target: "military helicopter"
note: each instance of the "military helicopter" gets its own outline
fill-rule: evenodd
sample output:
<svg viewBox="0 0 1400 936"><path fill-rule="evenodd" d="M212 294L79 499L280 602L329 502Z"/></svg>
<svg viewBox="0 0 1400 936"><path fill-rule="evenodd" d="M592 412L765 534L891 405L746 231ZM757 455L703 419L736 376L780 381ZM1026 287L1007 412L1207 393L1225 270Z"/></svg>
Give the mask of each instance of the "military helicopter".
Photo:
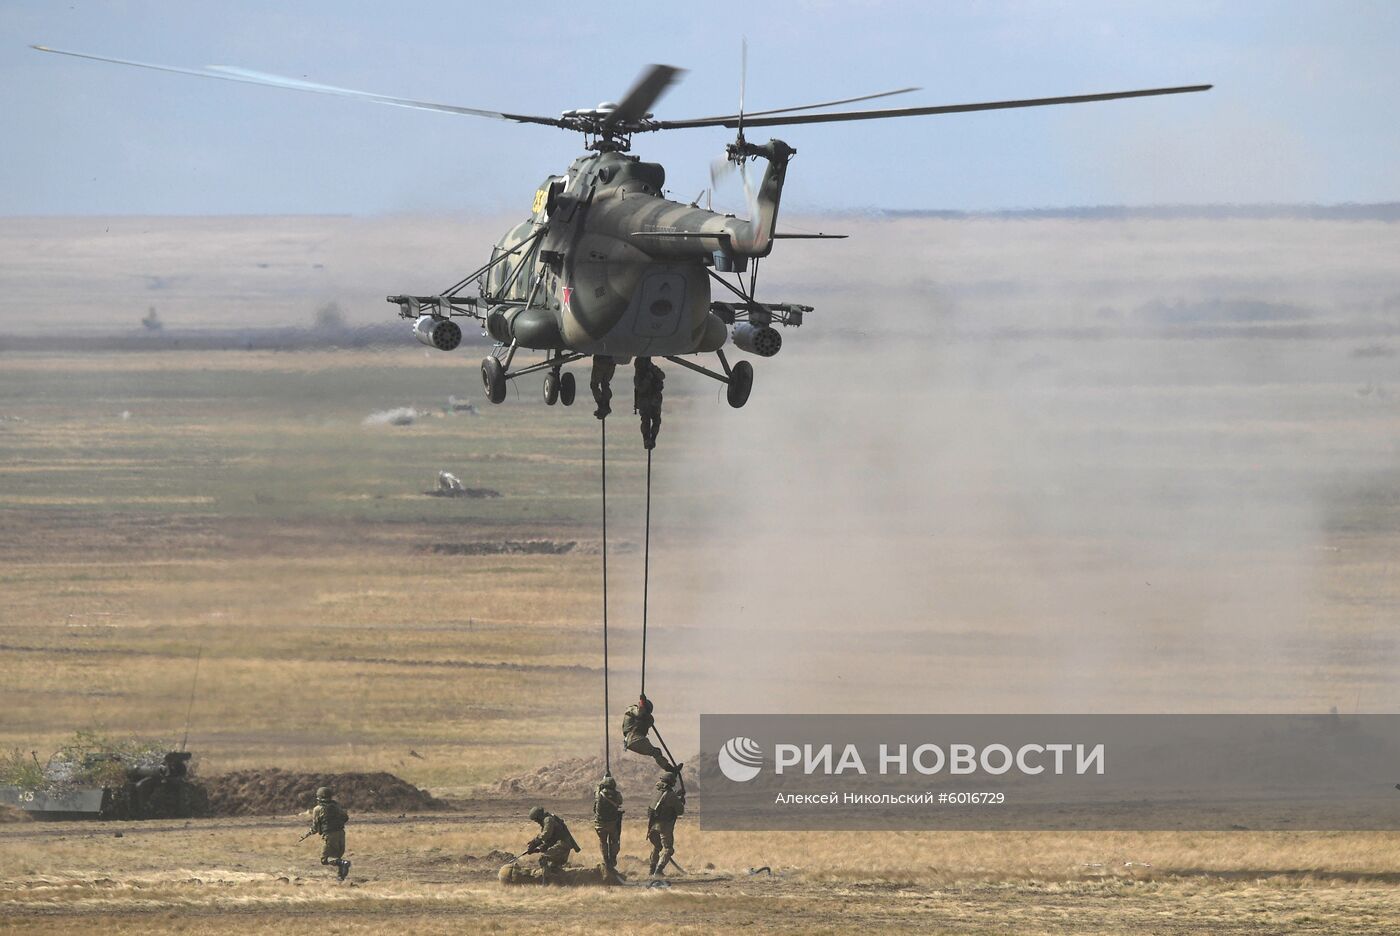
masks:
<svg viewBox="0 0 1400 936"><path fill-rule="evenodd" d="M829 108L920 90L904 88L819 103L744 113L744 66L737 113L682 120L657 120L651 109L684 71L669 65L649 65L620 100L551 117L433 103L342 88L228 66L193 69L146 63L33 45L40 51L183 74L361 99L380 104L554 127L583 134L586 151L561 175L548 177L535 191L531 214L497 241L487 262L436 295L388 295L422 343L448 352L463 340L458 318L475 319L497 343L481 364L482 387L492 404L504 401L509 380L544 371L543 401L571 406L577 393L574 377L564 366L593 357L593 392L603 414L613 367L636 357L640 367L658 356L727 385L728 404L738 409L748 400L753 382L753 366L744 359L731 364L723 353L727 343L764 359L778 353L784 341L776 326L799 327L813 308L798 303L761 301L755 297L758 261L768 256L779 239L842 236L777 232L776 223L787 167L797 150L780 139L757 145L746 140L745 129L1072 104L1206 91L1210 84L967 104L838 111ZM637 134L711 127L736 129L720 166L744 169L752 160L767 163L756 191L744 179L750 202L747 220L664 197L665 168L630 154L632 138ZM544 351L544 360L512 370L518 350ZM701 353L715 353L719 371L685 359ZM727 289L725 300L712 299L712 282ZM462 294L475 284L477 295Z"/></svg>

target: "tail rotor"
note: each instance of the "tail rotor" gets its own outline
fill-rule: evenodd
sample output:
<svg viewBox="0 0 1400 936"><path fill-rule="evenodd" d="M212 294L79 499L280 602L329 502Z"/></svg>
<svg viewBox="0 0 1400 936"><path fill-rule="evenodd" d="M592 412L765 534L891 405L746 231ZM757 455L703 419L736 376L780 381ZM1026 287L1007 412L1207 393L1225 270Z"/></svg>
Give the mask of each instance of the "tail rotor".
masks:
<svg viewBox="0 0 1400 936"><path fill-rule="evenodd" d="M745 202L750 218L756 215L756 196L747 169L749 157L743 129L746 89L747 55L747 40L745 36L741 41L741 60L737 130L735 142L727 146L725 154L712 160L710 167L711 192L738 169L745 197Z"/></svg>

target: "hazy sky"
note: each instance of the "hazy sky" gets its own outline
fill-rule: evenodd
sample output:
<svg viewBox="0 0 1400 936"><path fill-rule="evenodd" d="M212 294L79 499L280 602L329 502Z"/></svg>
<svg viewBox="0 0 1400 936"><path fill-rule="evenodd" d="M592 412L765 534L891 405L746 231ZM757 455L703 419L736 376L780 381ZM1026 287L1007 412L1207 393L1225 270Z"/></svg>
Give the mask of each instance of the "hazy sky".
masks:
<svg viewBox="0 0 1400 936"><path fill-rule="evenodd" d="M399 96L548 115L620 96L643 64L662 61L691 70L656 110L669 119L730 112L737 102L739 37L749 36L749 108L782 106L915 84L925 89L897 100L902 107L1214 82L1209 94L1018 111L781 128L781 136L797 148L785 204L802 209L875 207L984 209L1113 203L1386 201L1400 199L1400 2L976 2L608 3L462 3L445 0L254 2L0 0L0 113L4 119L0 214L109 213L356 213L528 209L536 184L580 152L581 137L561 131L199 79L39 54L28 42L182 66L232 64ZM716 128L637 137L635 151L666 163L673 194L688 200L708 184L708 164L731 135Z"/></svg>

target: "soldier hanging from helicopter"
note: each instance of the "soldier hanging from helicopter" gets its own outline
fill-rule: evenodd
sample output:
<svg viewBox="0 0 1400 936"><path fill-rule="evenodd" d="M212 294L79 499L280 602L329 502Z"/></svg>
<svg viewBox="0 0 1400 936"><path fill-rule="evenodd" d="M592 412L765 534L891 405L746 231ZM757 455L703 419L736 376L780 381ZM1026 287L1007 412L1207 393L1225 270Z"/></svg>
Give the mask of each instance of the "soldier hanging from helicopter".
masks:
<svg viewBox="0 0 1400 936"><path fill-rule="evenodd" d="M600 420L605 419L611 412L610 403L612 396L610 382L616 370L616 360L609 355L594 355L590 385L597 407L594 414Z"/></svg>
<svg viewBox="0 0 1400 936"><path fill-rule="evenodd" d="M634 363L634 412L640 416L640 427L645 449L653 450L660 430L665 373L648 358L638 357ZM610 415L612 392L610 384L616 370L616 359L606 355L594 355L590 385L597 407L594 414L600 420Z"/></svg>
<svg viewBox="0 0 1400 936"><path fill-rule="evenodd" d="M634 411L640 415L641 430L645 449L650 450L654 449L661 424L661 416L664 380L664 372L648 358L638 357L635 362L634 385Z"/></svg>

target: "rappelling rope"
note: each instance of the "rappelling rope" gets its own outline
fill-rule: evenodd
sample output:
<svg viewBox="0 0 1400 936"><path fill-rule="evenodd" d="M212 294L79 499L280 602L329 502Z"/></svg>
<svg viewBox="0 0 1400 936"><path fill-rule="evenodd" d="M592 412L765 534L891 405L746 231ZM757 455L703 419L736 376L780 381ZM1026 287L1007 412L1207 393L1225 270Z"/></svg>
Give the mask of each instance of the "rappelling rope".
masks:
<svg viewBox="0 0 1400 936"><path fill-rule="evenodd" d="M605 772L610 775L610 752L609 729L610 725L609 686L608 621L607 534L607 492L606 469L606 418L600 419L601 433L602 539L602 574L603 620L604 720L604 738Z"/></svg>
<svg viewBox="0 0 1400 936"><path fill-rule="evenodd" d="M651 501L652 449L647 449L646 497L644 546L644 577L641 668L641 695L645 697L648 604L649 574L650 505Z"/></svg>

